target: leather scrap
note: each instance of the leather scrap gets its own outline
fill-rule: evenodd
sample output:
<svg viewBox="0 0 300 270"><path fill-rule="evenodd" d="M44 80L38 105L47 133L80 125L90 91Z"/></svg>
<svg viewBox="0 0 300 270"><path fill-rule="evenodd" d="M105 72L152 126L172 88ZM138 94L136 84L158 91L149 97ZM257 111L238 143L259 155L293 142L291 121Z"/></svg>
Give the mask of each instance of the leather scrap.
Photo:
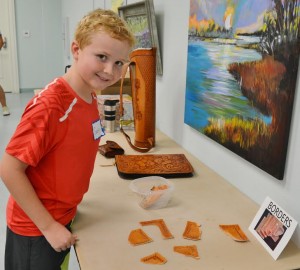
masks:
<svg viewBox="0 0 300 270"><path fill-rule="evenodd" d="M220 228L228 235L234 240L236 241L243 242L249 241L248 237L246 235L243 231L238 224L233 224L229 225L219 225Z"/></svg>
<svg viewBox="0 0 300 270"><path fill-rule="evenodd" d="M148 264L165 264L167 261L167 259L159 253L157 252L154 253L148 256L141 258L141 262Z"/></svg>
<svg viewBox="0 0 300 270"><path fill-rule="evenodd" d="M163 219L158 219L156 220L142 221L139 223L143 226L153 225L158 226L162 235L165 239L169 239L174 238L174 237L169 230L166 224Z"/></svg>
<svg viewBox="0 0 300 270"><path fill-rule="evenodd" d="M187 223L183 234L183 238L191 240L200 240L202 232L200 229L200 225L195 222L191 221L187 221Z"/></svg>
<svg viewBox="0 0 300 270"><path fill-rule="evenodd" d="M162 185L158 186L153 186L151 189L151 191L148 196L147 196L142 200L141 205L145 209L150 207L157 202L164 193L163 190L170 188L167 186L169 185Z"/></svg>
<svg viewBox="0 0 300 270"><path fill-rule="evenodd" d="M129 242L133 245L137 245L144 244L154 241L141 229L136 229L131 231L128 238Z"/></svg>
<svg viewBox="0 0 300 270"><path fill-rule="evenodd" d="M174 246L173 248L174 252L181 253L179 254L184 254L186 256L192 257L196 259L200 259L197 247L196 245L188 245L186 246Z"/></svg>

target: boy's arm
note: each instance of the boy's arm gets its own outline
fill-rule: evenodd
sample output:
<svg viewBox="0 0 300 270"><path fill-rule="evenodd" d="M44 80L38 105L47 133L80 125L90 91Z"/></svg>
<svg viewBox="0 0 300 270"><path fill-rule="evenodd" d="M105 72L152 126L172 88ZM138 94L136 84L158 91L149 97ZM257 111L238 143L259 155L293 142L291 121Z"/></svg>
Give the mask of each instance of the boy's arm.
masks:
<svg viewBox="0 0 300 270"><path fill-rule="evenodd" d="M53 219L51 215L43 205L26 175L25 171L28 165L22 162L16 158L6 153L5 152L0 166L0 175L7 188L15 200L22 209L29 217L39 229L53 248L58 252L68 248L75 243L77 237L70 232L62 225Z"/></svg>

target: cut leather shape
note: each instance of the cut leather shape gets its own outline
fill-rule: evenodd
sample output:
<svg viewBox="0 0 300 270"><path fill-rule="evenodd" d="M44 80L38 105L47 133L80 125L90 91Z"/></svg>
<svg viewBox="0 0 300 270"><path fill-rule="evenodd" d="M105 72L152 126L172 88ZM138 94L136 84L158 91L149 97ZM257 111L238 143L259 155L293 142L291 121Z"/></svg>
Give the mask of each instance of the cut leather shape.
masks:
<svg viewBox="0 0 300 270"><path fill-rule="evenodd" d="M174 237L169 230L163 219L158 219L156 220L142 221L139 223L143 226L153 225L158 226L162 235L165 239L169 239L174 238Z"/></svg>
<svg viewBox="0 0 300 270"><path fill-rule="evenodd" d="M152 192L147 196L142 200L141 205L142 207L146 209L150 207L158 201L164 193L161 191L169 188L168 187L167 185L162 185L160 186L153 186L151 189ZM154 191L160 191L158 192L153 192Z"/></svg>
<svg viewBox="0 0 300 270"><path fill-rule="evenodd" d="M193 168L187 159L184 154L145 154L143 155L116 155L115 157L117 170L120 177L127 179L133 179L148 176L161 176L167 178L190 177L193 175Z"/></svg>
<svg viewBox="0 0 300 270"><path fill-rule="evenodd" d="M191 221L187 221L187 223L183 234L183 238L191 240L200 240L201 234L200 225L195 222Z"/></svg>
<svg viewBox="0 0 300 270"><path fill-rule="evenodd" d="M154 253L148 256L141 258L141 262L148 264L165 264L167 261L168 260L159 253L157 252Z"/></svg>
<svg viewBox="0 0 300 270"><path fill-rule="evenodd" d="M241 242L249 241L249 240L238 224L234 224L230 225L219 225L219 226L226 234L230 236L233 240Z"/></svg>
<svg viewBox="0 0 300 270"><path fill-rule="evenodd" d="M185 246L174 246L173 248L174 252L176 252L182 254L186 256L192 257L196 259L200 259L197 247L196 245L189 245Z"/></svg>
<svg viewBox="0 0 300 270"><path fill-rule="evenodd" d="M100 145L98 149L99 149L100 154L101 154L107 158L113 158L117 155L122 155L124 154L124 150L120 145L113 141L108 141L110 140L106 141L106 144L102 145Z"/></svg>
<svg viewBox="0 0 300 270"><path fill-rule="evenodd" d="M133 245L139 245L148 243L154 241L141 229L136 229L131 231L128 238L129 242Z"/></svg>

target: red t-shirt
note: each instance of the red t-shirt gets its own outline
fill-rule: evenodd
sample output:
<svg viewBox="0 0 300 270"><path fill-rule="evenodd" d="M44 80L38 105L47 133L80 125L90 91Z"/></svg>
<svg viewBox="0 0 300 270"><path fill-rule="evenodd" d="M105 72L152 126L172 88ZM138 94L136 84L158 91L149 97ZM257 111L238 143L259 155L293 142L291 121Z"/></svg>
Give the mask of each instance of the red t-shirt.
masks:
<svg viewBox="0 0 300 270"><path fill-rule="evenodd" d="M93 95L93 102L89 104L81 99L72 89L63 78L58 78L51 83L38 95L29 102L23 114L20 122L6 149L7 153L29 165L26 171L28 177L42 203L57 221L65 225L73 219L78 205L87 191L92 173L100 139L99 132L100 123L96 95ZM42 235L39 230L17 204L11 195L7 207L7 223L9 228L17 234L31 236Z"/></svg>

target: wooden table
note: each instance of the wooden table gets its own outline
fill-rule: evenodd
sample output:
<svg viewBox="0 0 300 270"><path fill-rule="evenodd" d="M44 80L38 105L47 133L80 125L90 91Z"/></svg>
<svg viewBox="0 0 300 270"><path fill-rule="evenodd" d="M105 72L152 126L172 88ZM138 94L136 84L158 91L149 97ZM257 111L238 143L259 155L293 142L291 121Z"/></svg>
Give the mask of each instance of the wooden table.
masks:
<svg viewBox="0 0 300 270"><path fill-rule="evenodd" d="M173 195L169 204L166 208L155 210L144 210L138 204L138 197L129 188L130 180L125 180L119 177L115 166L101 166L111 164L115 160L109 160L98 154L89 189L78 209L78 213L73 226L73 231L78 235L79 240L75 247L80 265L82 270L94 270L98 269L113 270L169 269L176 270L198 269L213 270L221 269L236 270L242 270L293 269L300 268L300 250L291 241L276 262L250 232L248 228L257 211L259 206L213 171L183 149L163 133L157 131L156 137L157 141L156 147L149 153L153 154L164 153L184 153L194 167L195 173L192 178L185 178L171 179L175 186ZM240 225L250 240L249 242L241 243L234 241L219 229L219 224L236 224ZM188 220L201 224L202 232L202 240L196 241L183 239L182 234ZM138 246L129 245L128 238L130 230L141 228L152 238L153 242ZM138 222L163 218L169 229L174 236L174 239L164 240L157 226L140 226ZM173 245L191 245L196 244L201 258L198 260L173 252ZM139 262L141 258L154 252L159 252L169 260L165 265L149 265ZM131 149L120 132L108 134L102 138L102 145L107 140L114 140L124 147L126 154L139 154ZM134 138L132 131L130 136Z"/></svg>

